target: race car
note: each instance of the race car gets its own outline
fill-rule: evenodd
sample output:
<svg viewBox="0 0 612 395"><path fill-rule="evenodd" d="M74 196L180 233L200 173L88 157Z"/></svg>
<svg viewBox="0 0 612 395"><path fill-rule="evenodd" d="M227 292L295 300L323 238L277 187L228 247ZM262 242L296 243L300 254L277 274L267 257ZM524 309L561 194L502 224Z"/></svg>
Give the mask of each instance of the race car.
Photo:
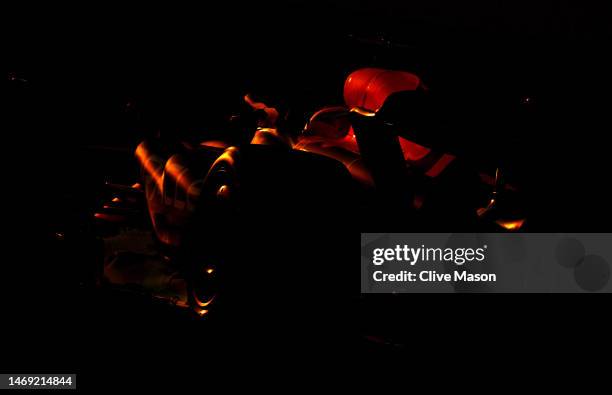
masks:
<svg viewBox="0 0 612 395"><path fill-rule="evenodd" d="M449 135L448 130L435 130L439 124L427 118L437 110L430 100L427 86L414 74L404 71L365 68L350 73L344 84L344 105L323 108L313 114L302 130L288 130L282 127L282 113L247 94L243 99L249 111L233 118L226 135L219 138L196 142L169 138L150 139L139 143L135 153L142 170L142 180L132 188L144 194L148 213L156 238L168 255L181 262L188 286L189 305L200 315L206 314L218 297L228 258L244 223L274 222L280 226L290 218L325 226L336 223L350 224L359 228L386 225L401 225L403 230L421 231L459 226L463 229L514 231L520 229L525 220L521 207L513 204L520 190L502 179L502 170L493 164L470 159L470 143ZM488 171L479 169L477 165L488 165Z"/></svg>

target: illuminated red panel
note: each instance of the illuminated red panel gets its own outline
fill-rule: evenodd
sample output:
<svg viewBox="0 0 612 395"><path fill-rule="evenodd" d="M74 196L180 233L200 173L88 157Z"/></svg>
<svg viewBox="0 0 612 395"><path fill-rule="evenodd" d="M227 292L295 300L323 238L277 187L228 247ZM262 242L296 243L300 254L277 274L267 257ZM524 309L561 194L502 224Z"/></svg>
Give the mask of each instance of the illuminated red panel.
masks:
<svg viewBox="0 0 612 395"><path fill-rule="evenodd" d="M432 151L425 147L415 143L409 140L399 137L400 144L404 155L404 158L408 161L417 161L423 158Z"/></svg>
<svg viewBox="0 0 612 395"><path fill-rule="evenodd" d="M430 177L437 177L455 158L455 156L450 154L443 154L441 158L425 173Z"/></svg>
<svg viewBox="0 0 612 395"><path fill-rule="evenodd" d="M344 89L344 96L345 104L350 108L357 107L376 112L380 109L386 100L391 94L404 91L414 91L421 85L421 81L417 76L411 73L402 71L394 71L372 68L364 68L351 73L345 82Z"/></svg>
<svg viewBox="0 0 612 395"><path fill-rule="evenodd" d="M372 111L378 111L382 106L388 97L394 93L405 91L415 91L421 84L420 79L415 75L411 73L402 71L393 71L371 68L364 68L356 71L350 74L345 83L344 88L344 96L345 102L348 107L360 107ZM406 160L413 161L421 160L425 156L431 151L427 148L406 139L400 138L400 143Z"/></svg>

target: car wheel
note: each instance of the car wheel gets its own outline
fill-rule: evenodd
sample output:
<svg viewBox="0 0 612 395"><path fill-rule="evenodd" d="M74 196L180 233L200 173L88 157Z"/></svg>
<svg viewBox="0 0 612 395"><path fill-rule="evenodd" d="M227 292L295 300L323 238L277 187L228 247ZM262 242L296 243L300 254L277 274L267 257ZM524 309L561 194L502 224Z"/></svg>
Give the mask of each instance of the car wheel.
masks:
<svg viewBox="0 0 612 395"><path fill-rule="evenodd" d="M233 239L234 220L237 214L239 205L238 200L240 186L236 166L236 159L238 152L236 148L228 148L212 165L203 182L200 197L192 224L186 233L185 245L183 255L186 271L188 298L189 306L200 316L208 315L212 311L218 309L219 302L227 297L228 266L231 260L230 250Z"/></svg>

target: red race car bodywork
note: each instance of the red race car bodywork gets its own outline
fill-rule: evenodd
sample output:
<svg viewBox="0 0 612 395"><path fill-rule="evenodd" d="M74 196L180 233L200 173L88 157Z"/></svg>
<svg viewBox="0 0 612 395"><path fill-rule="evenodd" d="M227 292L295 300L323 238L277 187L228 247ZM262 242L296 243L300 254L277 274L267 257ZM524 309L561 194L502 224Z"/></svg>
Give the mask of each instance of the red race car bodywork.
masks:
<svg viewBox="0 0 612 395"><path fill-rule="evenodd" d="M179 245L184 225L190 221L194 210L204 201L202 194L213 193L220 199L237 193L239 181L231 179L245 173L245 167L256 167L253 162L266 155L282 150L296 153L282 158L292 158L299 152L312 153L309 160L326 157L342 164L358 186L351 199L360 201L359 205L396 205L408 211L417 211L435 201L429 210L443 213L460 210L465 212L465 217L482 217L491 212L496 202L498 190L515 190L512 186L501 183L498 172L494 175L476 171L479 184L462 180L464 173L451 170L457 162L456 155L424 146L406 138L406 132L395 133L392 124L379 117L391 97L409 92L427 95L427 89L417 76L408 72L366 68L354 72L348 76L344 85L344 105L324 108L316 112L297 138L274 126L279 112L261 103L254 102L248 95L244 98L250 106L266 114L266 118L260 122L248 146L234 147L223 141L204 141L197 147L186 148L184 143L172 148L156 142L142 142L135 152L143 170L149 211L158 239L170 245ZM448 189L438 187L449 182L461 188L455 195L461 195L467 190L472 191L460 207L453 202L461 200L456 196L449 196ZM523 224L523 218L494 218L503 229L516 230ZM213 186L206 186L218 168L224 177ZM271 198L259 201L269 201L272 211L277 199ZM261 151L257 146L270 146L273 150ZM284 167L287 163L277 162L275 166ZM250 163L245 163L245 157L249 157ZM279 179L278 183L287 182Z"/></svg>

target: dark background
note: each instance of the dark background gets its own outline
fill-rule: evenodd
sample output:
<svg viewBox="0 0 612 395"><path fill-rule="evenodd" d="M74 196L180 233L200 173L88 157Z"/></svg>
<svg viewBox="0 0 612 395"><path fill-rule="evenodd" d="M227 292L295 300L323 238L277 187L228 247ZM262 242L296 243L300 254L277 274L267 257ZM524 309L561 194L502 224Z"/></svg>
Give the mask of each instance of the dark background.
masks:
<svg viewBox="0 0 612 395"><path fill-rule="evenodd" d="M314 355L323 365L339 361L361 365L372 351L360 341L359 321L345 296L358 293L358 271L330 293L295 292L313 300L302 320L245 321L218 336L215 330L134 302L81 294L73 285L63 255L55 253L49 237L59 225L78 221L94 198L97 186L112 172L129 181L137 169L107 152L129 152L141 138L159 133L196 134L216 124L246 91L255 91L275 104L295 109L297 126L301 115L324 105L341 103L341 86L348 72L367 65L416 71L456 111L471 115L457 125L457 133L478 133L483 152L503 143L517 148L515 171L525 173L531 213L538 214L534 232L595 232L608 230L609 210L607 197L610 64L607 54L611 35L606 9L577 2L532 2L475 1L468 4L448 1L336 3L307 2L179 5L127 4L120 3L5 6L3 13L3 50L9 83L8 123L4 130L3 204L5 208L3 324L8 342L2 365L10 371L77 371L88 385L108 374L127 380L136 366L198 380L204 367L230 368L219 361L230 353L250 371L263 354L274 352L277 360L302 360ZM528 332L553 354L560 351L551 337L569 326L602 323L601 302L580 302L569 296L487 296L463 295L459 298L415 296L415 307L405 314L403 330L418 339L423 334L446 340L449 331L472 335L465 323L487 326L489 334L508 329L504 351L526 344L516 336ZM295 240L276 251L287 257L300 245L296 266L351 265L360 231L382 231L354 229L331 235L319 228L303 230L296 220ZM528 96L532 101L527 118L515 109ZM261 231L274 237L289 230L268 229L261 223ZM285 311L298 309L287 301Z"/></svg>

